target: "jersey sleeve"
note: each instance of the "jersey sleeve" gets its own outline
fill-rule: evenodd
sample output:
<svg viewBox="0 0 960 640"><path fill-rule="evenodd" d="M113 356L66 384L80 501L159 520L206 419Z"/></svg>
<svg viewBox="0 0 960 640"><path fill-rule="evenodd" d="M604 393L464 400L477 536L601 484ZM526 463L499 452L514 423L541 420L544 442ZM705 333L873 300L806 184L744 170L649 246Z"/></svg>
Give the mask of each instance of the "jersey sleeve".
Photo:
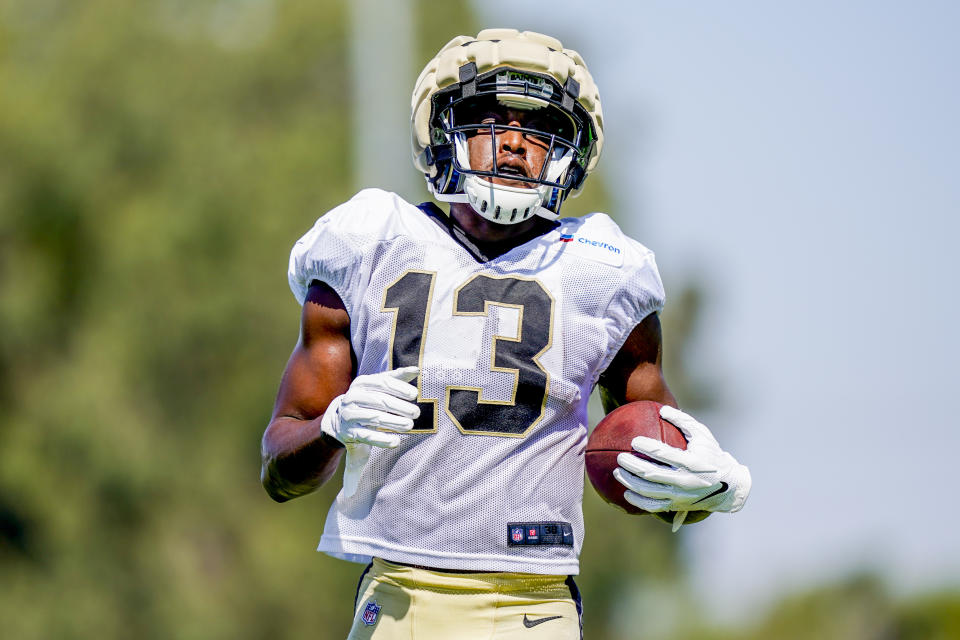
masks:
<svg viewBox="0 0 960 640"><path fill-rule="evenodd" d="M348 310L354 309L354 294L360 281L363 262L362 258L380 238L384 221L393 205L386 192L369 189L360 192L350 200L333 209L321 217L307 233L297 241L291 252L288 270L289 285L298 302L303 305L309 285L316 280L326 283L338 294Z"/></svg>
<svg viewBox="0 0 960 640"><path fill-rule="evenodd" d="M651 313L659 312L663 308L665 301L665 293L656 263L654 253L639 243L628 239L628 249L626 253L621 284L610 300L606 312L608 335L610 347L599 370L605 370L622 346L633 329Z"/></svg>

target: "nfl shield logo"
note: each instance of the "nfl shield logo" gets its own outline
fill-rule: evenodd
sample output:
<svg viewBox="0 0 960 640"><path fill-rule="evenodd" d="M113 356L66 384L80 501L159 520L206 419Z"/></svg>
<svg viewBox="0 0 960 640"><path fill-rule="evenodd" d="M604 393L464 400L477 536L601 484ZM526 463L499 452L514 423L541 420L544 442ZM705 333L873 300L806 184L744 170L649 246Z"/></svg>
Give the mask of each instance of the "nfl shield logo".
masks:
<svg viewBox="0 0 960 640"><path fill-rule="evenodd" d="M520 527L514 527L511 532L511 537L512 541L517 542L521 542L523 539L523 529Z"/></svg>
<svg viewBox="0 0 960 640"><path fill-rule="evenodd" d="M381 607L374 601L367 603L362 615L362 620L365 625L372 625L376 623Z"/></svg>

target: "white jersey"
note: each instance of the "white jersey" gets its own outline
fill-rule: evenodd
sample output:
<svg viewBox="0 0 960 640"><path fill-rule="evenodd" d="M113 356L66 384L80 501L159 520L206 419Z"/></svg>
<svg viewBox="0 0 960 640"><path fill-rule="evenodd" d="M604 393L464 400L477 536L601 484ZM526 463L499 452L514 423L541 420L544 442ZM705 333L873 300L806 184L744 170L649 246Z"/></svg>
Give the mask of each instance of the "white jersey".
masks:
<svg viewBox="0 0 960 640"><path fill-rule="evenodd" d="M588 398L594 385L636 324L663 305L663 290L652 252L626 236L605 213L561 219L556 228L487 261L473 255L435 217L390 193L369 188L322 217L295 246L290 258L289 283L301 305L311 281L324 281L339 294L349 314L351 339L359 375L419 364L420 418L395 450L374 447L355 494L348 498L341 492L329 512L318 550L346 559L366 563L373 555L390 561L451 569L576 575L583 538L582 501Z"/></svg>

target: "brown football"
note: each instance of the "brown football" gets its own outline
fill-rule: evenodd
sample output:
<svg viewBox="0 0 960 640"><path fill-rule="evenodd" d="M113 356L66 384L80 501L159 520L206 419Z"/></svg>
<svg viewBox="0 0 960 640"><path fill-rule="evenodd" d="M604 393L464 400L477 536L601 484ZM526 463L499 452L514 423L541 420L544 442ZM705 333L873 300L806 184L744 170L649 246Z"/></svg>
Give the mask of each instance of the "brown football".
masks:
<svg viewBox="0 0 960 640"><path fill-rule="evenodd" d="M611 412L599 422L589 437L585 457L586 472L591 484L604 500L632 514L645 514L650 513L627 502L622 495L627 489L614 478L612 472L618 467L617 458L619 453L626 452L648 460L654 460L633 450L630 442L637 436L645 436L659 440L669 445L682 449L686 448L686 440L682 432L659 415L661 404L653 401L636 401L621 406ZM696 522L706 517L709 512L690 512L685 522ZM673 512L655 514L666 521L672 522Z"/></svg>

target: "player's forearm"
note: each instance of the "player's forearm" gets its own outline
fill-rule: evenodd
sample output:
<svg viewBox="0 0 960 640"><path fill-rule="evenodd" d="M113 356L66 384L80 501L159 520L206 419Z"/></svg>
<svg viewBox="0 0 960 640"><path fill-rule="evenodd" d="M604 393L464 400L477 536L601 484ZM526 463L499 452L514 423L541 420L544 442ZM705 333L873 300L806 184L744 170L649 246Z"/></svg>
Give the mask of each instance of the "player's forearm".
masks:
<svg viewBox="0 0 960 640"><path fill-rule="evenodd" d="M641 400L651 400L668 406L677 407L677 400L662 381L662 377L658 377L647 384L636 384L632 386L624 385L618 388L619 393L602 384L598 384L598 388L602 407L607 414L626 403Z"/></svg>
<svg viewBox="0 0 960 640"><path fill-rule="evenodd" d="M307 421L285 416L273 418L263 437L262 450L261 482L270 497L279 502L283 502L310 493L325 483L335 472L344 449L322 433L319 418Z"/></svg>

